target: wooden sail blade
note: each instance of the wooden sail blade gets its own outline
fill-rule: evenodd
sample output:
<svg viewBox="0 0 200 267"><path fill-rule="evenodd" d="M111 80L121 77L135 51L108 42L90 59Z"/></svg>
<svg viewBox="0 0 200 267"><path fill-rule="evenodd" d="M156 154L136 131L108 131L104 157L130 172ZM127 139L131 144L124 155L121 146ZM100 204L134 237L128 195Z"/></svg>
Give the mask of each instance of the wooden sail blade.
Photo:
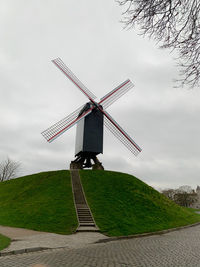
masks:
<svg viewBox="0 0 200 267"><path fill-rule="evenodd" d="M122 142L136 157L142 150L135 142L119 125L107 112L103 111L104 115L104 122L105 126L109 129L114 136L118 138L118 140Z"/></svg>
<svg viewBox="0 0 200 267"><path fill-rule="evenodd" d="M64 63L60 58L58 58L51 61L56 65L56 67L60 70L61 70L68 79L76 85L83 94L91 100L95 99L97 97L79 80L73 73Z"/></svg>
<svg viewBox="0 0 200 267"><path fill-rule="evenodd" d="M102 105L104 109L108 107L119 98L127 92L134 86L132 82L128 79L122 83L117 87L115 88L110 92L103 97L98 104Z"/></svg>
<svg viewBox="0 0 200 267"><path fill-rule="evenodd" d="M81 110L83 109L84 105L69 115L53 125L41 133L45 139L49 142L51 142L55 140L55 139L73 126L78 122L89 114L90 114L93 108L93 107L88 110L79 116L78 116Z"/></svg>

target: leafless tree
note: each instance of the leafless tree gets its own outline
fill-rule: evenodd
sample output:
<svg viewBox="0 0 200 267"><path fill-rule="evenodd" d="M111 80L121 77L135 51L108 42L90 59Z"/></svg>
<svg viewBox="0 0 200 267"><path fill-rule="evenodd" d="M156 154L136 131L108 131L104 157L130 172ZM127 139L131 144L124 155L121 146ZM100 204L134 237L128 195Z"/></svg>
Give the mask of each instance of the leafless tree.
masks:
<svg viewBox="0 0 200 267"><path fill-rule="evenodd" d="M176 193L174 197L174 201L178 204L185 207L190 207L191 205L192 204L197 201L197 195L191 187L187 185L183 185L185 186L180 186L176 191Z"/></svg>
<svg viewBox="0 0 200 267"><path fill-rule="evenodd" d="M123 21L127 27L139 26L140 34L154 39L161 44L160 48L169 48L177 51L178 55L176 59L178 64L180 67L180 73L179 86L188 84L191 88L199 84L200 78L200 1L198 0L124 0L115 0L121 5L125 5L126 9Z"/></svg>
<svg viewBox="0 0 200 267"><path fill-rule="evenodd" d="M194 203L197 201L197 194L195 193L179 192L178 191L175 195L175 197L174 201L181 206L188 207L189 207Z"/></svg>
<svg viewBox="0 0 200 267"><path fill-rule="evenodd" d="M165 189L161 191L161 193L171 200L175 201L174 200L174 197L176 193L176 190L174 189Z"/></svg>
<svg viewBox="0 0 200 267"><path fill-rule="evenodd" d="M180 186L176 191L182 193L184 192L189 194L194 193L194 191L191 186L187 185L182 185L184 186Z"/></svg>
<svg viewBox="0 0 200 267"><path fill-rule="evenodd" d="M172 200L177 204L181 206L188 207L189 207L194 203L197 201L197 195L193 189L190 187L192 186L184 185L182 186L181 186L177 189L165 189L161 191L163 195L164 195L170 199L171 200Z"/></svg>
<svg viewBox="0 0 200 267"><path fill-rule="evenodd" d="M16 178L16 176L19 170L21 164L18 162L13 161L9 158L6 159L6 160L0 163L0 182L1 182L12 179L12 178Z"/></svg>

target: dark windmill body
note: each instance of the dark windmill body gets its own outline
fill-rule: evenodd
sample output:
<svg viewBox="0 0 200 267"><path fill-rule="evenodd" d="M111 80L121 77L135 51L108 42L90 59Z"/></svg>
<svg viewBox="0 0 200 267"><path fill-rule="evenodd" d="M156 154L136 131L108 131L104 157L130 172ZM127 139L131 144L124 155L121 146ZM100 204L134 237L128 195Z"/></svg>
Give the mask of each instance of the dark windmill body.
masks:
<svg viewBox="0 0 200 267"><path fill-rule="evenodd" d="M84 163L85 161L85 167L90 167L92 166L91 159L93 160L96 165L100 164L96 156L101 153L103 153L103 116L102 112L99 111L98 108L94 108L90 114L81 120L77 123L76 137L75 152L76 160L73 162L77 164L74 164L75 168L78 163L79 167L81 167ZM93 105L90 101L83 108L79 114L78 117L80 116L86 111Z"/></svg>
<svg viewBox="0 0 200 267"><path fill-rule="evenodd" d="M74 125L77 124L75 155L76 159L71 162L71 168L78 168L78 169L91 167L99 169L103 169L102 165L97 158L97 154L103 153L103 130L104 124L135 156L142 150L133 140L105 110L108 107L120 97L132 88L134 84L129 80L127 80L100 99L98 103L94 101L95 97L65 65L60 58L53 60L53 62L86 96L89 100L89 102L79 108L68 116L42 132L42 134L48 142L51 142ZM94 164L91 164L93 160Z"/></svg>

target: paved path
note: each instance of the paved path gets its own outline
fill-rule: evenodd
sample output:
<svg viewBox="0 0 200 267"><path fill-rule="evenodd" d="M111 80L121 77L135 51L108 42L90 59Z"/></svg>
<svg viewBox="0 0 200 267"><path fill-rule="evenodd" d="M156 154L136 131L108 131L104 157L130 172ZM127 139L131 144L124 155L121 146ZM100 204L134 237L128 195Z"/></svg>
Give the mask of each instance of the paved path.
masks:
<svg viewBox="0 0 200 267"><path fill-rule="evenodd" d="M104 243L88 245L84 247L75 249L56 249L18 255L0 257L0 267L44 267L107 267L175 267L200 267L200 226L193 227L161 235L151 236L146 237L115 241Z"/></svg>
<svg viewBox="0 0 200 267"><path fill-rule="evenodd" d="M61 235L52 233L42 232L35 231L26 229L9 227L4 226L0 226L0 233L4 234L4 235L9 237L13 240L8 248L4 249L2 252L18 251L29 248L59 248L63 247L68 248L79 248L98 241L99 240L107 238L107 237L97 232L83 232L77 233L70 235Z"/></svg>
<svg viewBox="0 0 200 267"><path fill-rule="evenodd" d="M3 226L0 225L0 233L11 238L11 239L22 238L26 236L29 236L41 234L45 234L47 232L42 232L26 229L13 227Z"/></svg>

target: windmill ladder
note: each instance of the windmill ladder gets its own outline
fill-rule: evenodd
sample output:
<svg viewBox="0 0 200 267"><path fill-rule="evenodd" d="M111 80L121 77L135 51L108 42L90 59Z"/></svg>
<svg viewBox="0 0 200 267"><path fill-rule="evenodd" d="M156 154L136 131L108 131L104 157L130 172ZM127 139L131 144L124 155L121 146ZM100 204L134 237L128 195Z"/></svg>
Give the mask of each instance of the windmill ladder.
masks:
<svg viewBox="0 0 200 267"><path fill-rule="evenodd" d="M78 169L71 169L70 171L71 175L72 189L75 207L78 221L79 225L76 231L79 232L91 231L95 231L95 232L99 231L98 227L96 225L90 209L87 202L84 192L81 182L80 178L79 171Z"/></svg>

